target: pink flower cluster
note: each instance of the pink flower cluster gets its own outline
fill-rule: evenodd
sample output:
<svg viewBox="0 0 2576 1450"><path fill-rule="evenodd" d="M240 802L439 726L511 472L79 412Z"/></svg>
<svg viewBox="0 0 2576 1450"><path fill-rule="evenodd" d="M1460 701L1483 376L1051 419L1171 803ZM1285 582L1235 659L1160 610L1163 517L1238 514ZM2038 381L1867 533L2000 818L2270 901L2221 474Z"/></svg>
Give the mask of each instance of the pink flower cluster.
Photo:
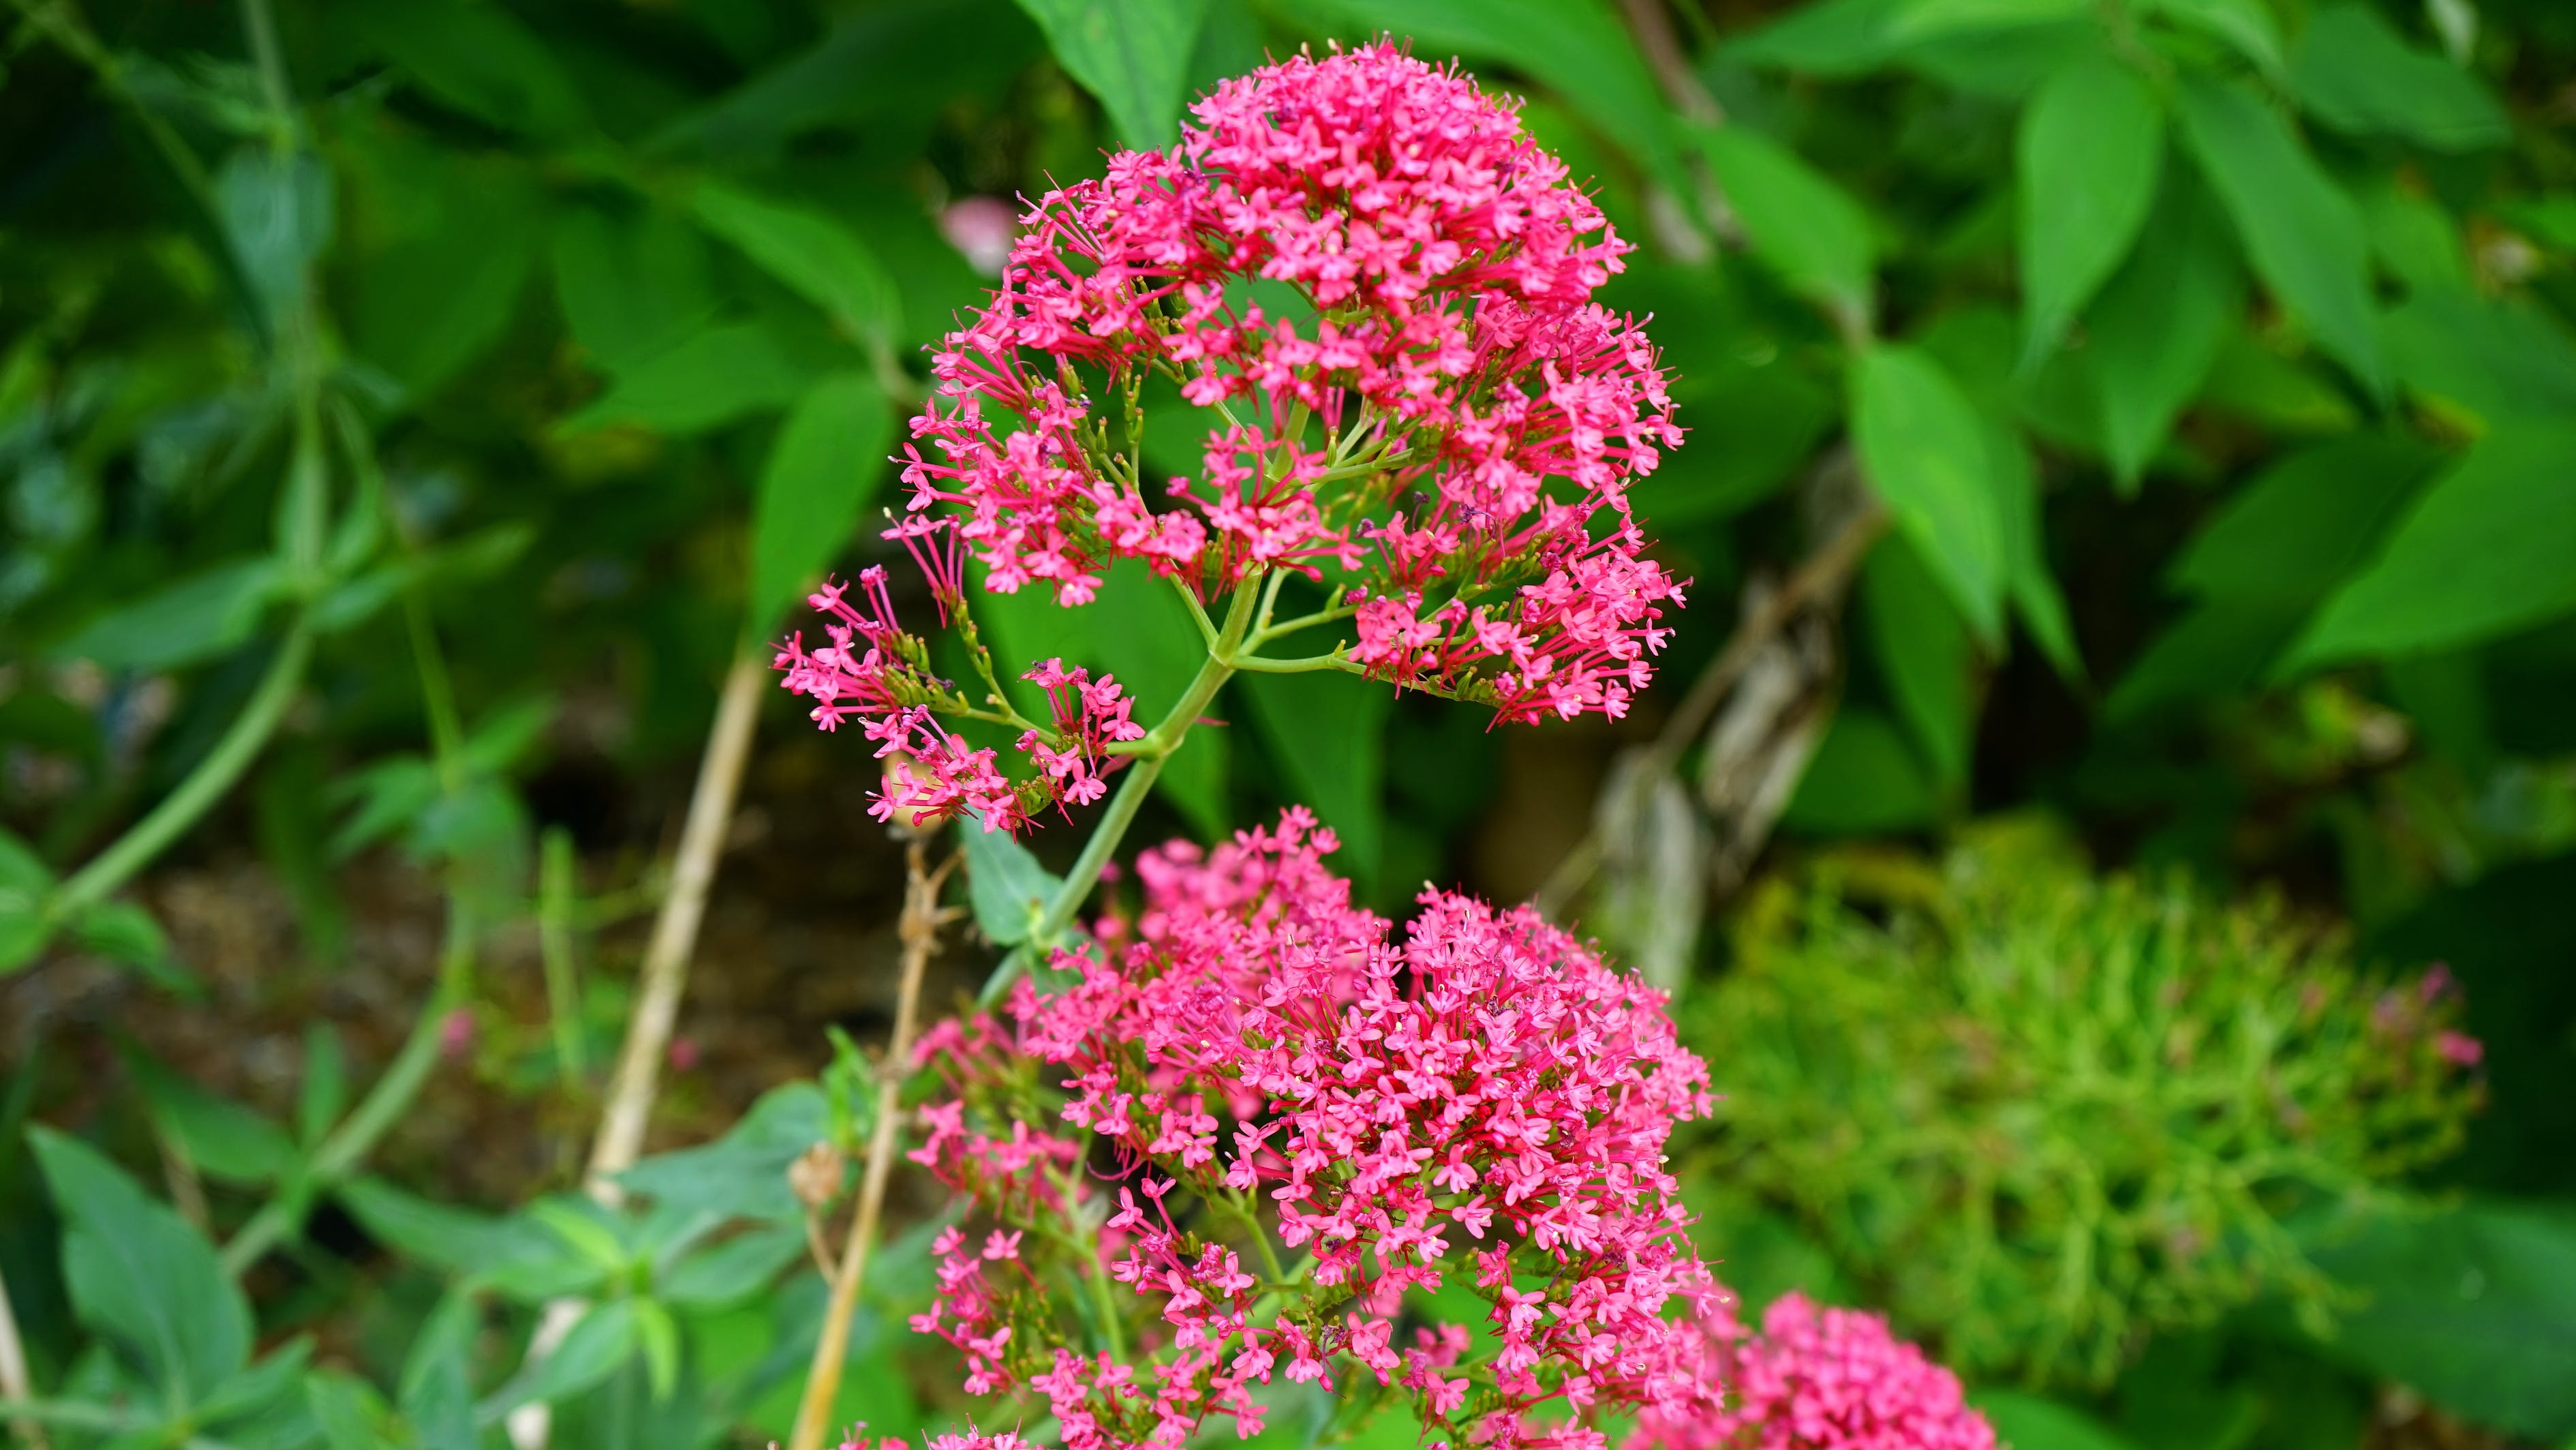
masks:
<svg viewBox="0 0 2576 1450"><path fill-rule="evenodd" d="M1654 1410L1643 1416L1629 1450L1995 1450L1997 1439L1989 1422L1965 1402L1958 1379L1912 1345L1893 1338L1881 1317L1859 1311L1818 1307L1794 1292L1774 1302L1764 1314L1762 1333L1753 1336L1729 1324L1711 1335L1709 1372L1727 1385L1727 1403L1721 1411L1680 1416Z"/></svg>
<svg viewBox="0 0 2576 1450"><path fill-rule="evenodd" d="M1684 1424L1718 1413L1701 1324L1724 1320L1722 1293L1694 1255L1663 1154L1670 1129L1710 1107L1705 1066L1677 1043L1663 999L1524 907L1508 912L1435 891L1400 937L1321 863L1333 837L1292 809L1274 831L1246 831L1212 852L1174 843L1139 860L1144 899L1118 960L1059 952L1054 966L1075 978L1051 996L1023 980L1001 1022L948 1023L924 1041L955 1097L925 1110L926 1142L912 1155L971 1204L970 1224L940 1241L937 1303L914 1327L946 1338L966 1356L970 1391L1043 1396L1070 1450L1181 1444L1217 1415L1248 1437L1263 1424L1254 1391L1277 1376L1327 1387L1391 1387L1456 1445L1603 1447L1595 1413L1647 1411ZM1090 1306L1077 1316L1049 1284L1088 1279Z"/></svg>
<svg viewBox="0 0 2576 1450"><path fill-rule="evenodd" d="M1023 784L1003 773L994 748L978 748L937 721L938 712L975 713L963 696L929 671L927 646L897 626L883 568L870 567L858 577L862 604L851 604L846 586L828 583L808 601L826 616L827 645L808 651L800 631L781 646L774 659L786 689L816 702L809 716L827 732L854 718L889 766L870 811L878 819L926 825L969 814L993 830L1017 830L1045 803L1089 804L1106 792L1105 776L1123 763L1107 754L1110 745L1141 739L1147 732L1131 718L1133 702L1110 675L1097 680L1052 658L1023 673L1048 696L1051 722L1023 730L1017 747L1039 767L1037 777ZM957 605L952 576L926 561L942 613ZM919 555L926 533L934 562L947 529L912 530L905 537Z"/></svg>
<svg viewBox="0 0 2576 1450"><path fill-rule="evenodd" d="M1113 155L1103 178L1052 191L1027 213L993 302L934 354L935 391L905 450L914 511L953 505L965 541L999 592L1045 581L1065 605L1090 601L1110 560L1135 558L1211 600L1259 572L1287 569L1331 588L1326 615L1354 620L1350 658L1377 679L1494 704L1504 720L1624 712L1668 634L1657 622L1682 589L1645 551L1626 491L1681 439L1659 360L1638 324L1590 302L1629 249L1559 162L1526 134L1511 103L1384 43L1318 58L1302 54L1223 84L1198 104L1176 152ZM1171 477L1158 504L1144 494L1142 387L1164 380L1204 416L1201 477Z"/></svg>

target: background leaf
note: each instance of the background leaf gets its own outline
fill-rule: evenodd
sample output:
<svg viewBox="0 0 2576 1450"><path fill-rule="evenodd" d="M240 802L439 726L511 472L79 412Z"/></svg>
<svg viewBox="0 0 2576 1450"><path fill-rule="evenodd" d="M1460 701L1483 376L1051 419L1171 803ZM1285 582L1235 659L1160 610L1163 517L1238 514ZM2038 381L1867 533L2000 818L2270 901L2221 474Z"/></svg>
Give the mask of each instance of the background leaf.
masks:
<svg viewBox="0 0 2576 1450"><path fill-rule="evenodd" d="M1259 727L1263 741L1283 771L1292 797L1311 807L1319 819L1338 833L1342 844L1331 864L1356 880L1374 883L1384 838L1383 780L1385 725L1392 701L1384 686L1333 670L1296 674L1239 674L1232 687Z"/></svg>
<svg viewBox="0 0 2576 1450"><path fill-rule="evenodd" d="M856 338L884 339L900 331L901 307L884 269L867 244L841 221L809 207L769 199L721 182L702 182L689 196L693 214L709 232L737 248L780 281L816 304Z"/></svg>
<svg viewBox="0 0 2576 1450"><path fill-rule="evenodd" d="M754 632L766 633L818 581L825 566L849 546L867 505L884 481L894 428L891 406L881 386L867 372L845 371L820 378L796 404L779 431L760 479L754 511L749 621Z"/></svg>
<svg viewBox="0 0 2576 1450"><path fill-rule="evenodd" d="M2021 118L2017 148L2021 225L2020 251L2025 291L2025 365L2045 353L2128 252L2155 196L2163 149L2161 113L2153 93L2133 71L2105 57L2088 55L2054 75L2030 101Z"/></svg>
<svg viewBox="0 0 2576 1450"><path fill-rule="evenodd" d="M2327 125L2355 135L2390 134L2437 151L2470 151L2502 146L2512 138L2505 111L2468 71L2437 55L2410 47L2373 9L2361 4L2324 5L2308 21L2292 61L2291 74L2301 107Z"/></svg>
<svg viewBox="0 0 2576 1450"><path fill-rule="evenodd" d="M1100 101L1123 145L1135 150L1160 150L1176 141L1186 69L1207 9L1207 0L1019 0L1046 33L1052 50L1068 72Z"/></svg>
<svg viewBox="0 0 2576 1450"><path fill-rule="evenodd" d="M2255 269L2283 304L2314 332L2321 346L2343 363L2374 393L2385 391L2387 379L2370 302L2366 234L2357 207L2319 167L2285 122L2246 87L2187 76L2179 92L2184 135L2235 225Z"/></svg>
<svg viewBox="0 0 2576 1450"><path fill-rule="evenodd" d="M1917 349L1888 345L1871 348L1854 365L1851 427L1866 476L1980 637L1998 637L2006 566L1995 473L1980 421L1964 395L1935 361Z"/></svg>
<svg viewBox="0 0 2576 1450"><path fill-rule="evenodd" d="M2088 369L2098 391L2105 449L2121 490L2133 492L2149 461L2163 446L2180 411L2198 391L2235 326L2242 301L2242 278L2226 228L2213 200L2185 167L2166 167L2157 204L2134 253L2103 289L2089 314Z"/></svg>
<svg viewBox="0 0 2576 1450"><path fill-rule="evenodd" d="M1867 213L1834 183L1779 143L1739 127L1724 127L1702 133L1700 147L1758 255L1794 289L1866 317L1869 310L1876 245Z"/></svg>

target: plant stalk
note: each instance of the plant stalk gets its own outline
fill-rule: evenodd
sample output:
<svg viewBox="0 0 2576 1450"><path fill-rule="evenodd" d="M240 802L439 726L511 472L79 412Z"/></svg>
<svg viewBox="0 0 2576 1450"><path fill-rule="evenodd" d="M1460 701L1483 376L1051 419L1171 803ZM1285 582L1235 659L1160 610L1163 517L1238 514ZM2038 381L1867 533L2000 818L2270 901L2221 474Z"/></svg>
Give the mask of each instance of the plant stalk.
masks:
<svg viewBox="0 0 2576 1450"><path fill-rule="evenodd" d="M901 920L903 951L894 1032L879 1068L876 1110L857 1209L843 1250L790 1441L790 1450L821 1450L847 1356L850 1323L873 1248L900 1133L902 1091L909 1075L921 980L945 914L939 906L939 890L955 858L933 872L925 871L926 844L917 836L907 846L907 892Z"/></svg>

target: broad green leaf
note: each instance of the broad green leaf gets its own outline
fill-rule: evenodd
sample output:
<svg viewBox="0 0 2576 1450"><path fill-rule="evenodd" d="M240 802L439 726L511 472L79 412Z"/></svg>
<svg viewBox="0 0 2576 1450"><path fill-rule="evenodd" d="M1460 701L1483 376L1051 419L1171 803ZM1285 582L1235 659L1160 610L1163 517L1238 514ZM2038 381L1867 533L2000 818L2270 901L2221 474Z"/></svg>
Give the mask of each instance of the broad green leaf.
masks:
<svg viewBox="0 0 2576 1450"><path fill-rule="evenodd" d="M1758 256L1796 290L1866 318L1871 304L1876 244L1871 221L1862 207L1835 183L1779 143L1739 126L1706 131L1699 137L1703 151Z"/></svg>
<svg viewBox="0 0 2576 1450"><path fill-rule="evenodd" d="M2134 253L2104 288L2088 315L2090 373L2099 394L2104 445L2122 492L2133 492L2145 468L2167 439L2177 415L2199 389L2236 323L2243 285L2225 225L2211 200L2185 167L2166 167L2158 203Z"/></svg>
<svg viewBox="0 0 2576 1450"><path fill-rule="evenodd" d="M2324 1344L2329 1353L2418 1391L2467 1420L2555 1444L2576 1429L2576 1216L2562 1205L2473 1201L2445 1211L2382 1216L2353 1242L2320 1244L2311 1251L2322 1268L2368 1297Z"/></svg>
<svg viewBox="0 0 2576 1450"><path fill-rule="evenodd" d="M494 1393L477 1411L477 1419L487 1419L532 1402L557 1403L603 1382L640 1348L641 1333L635 1299L623 1298L594 1306L567 1333L553 1354Z"/></svg>
<svg viewBox="0 0 2576 1450"><path fill-rule="evenodd" d="M1286 778L1283 784L1340 837L1341 849L1334 867L1363 882L1373 882L1381 859L1384 815L1383 782L1386 722L1393 693L1383 684L1334 670L1295 674L1247 673L1234 684Z"/></svg>
<svg viewBox="0 0 2576 1450"><path fill-rule="evenodd" d="M1861 602L1878 665L1903 720L1942 789L1954 790L1966 780L1975 708L1973 692L1974 647L1967 628L1939 582L1921 560L1909 540L1900 535L1875 547L1864 564L1860 585Z"/></svg>
<svg viewBox="0 0 2576 1450"><path fill-rule="evenodd" d="M1061 879L1046 871L1034 856L1007 832L989 831L977 820L961 817L955 825L965 854L970 899L979 929L996 945L1011 946L1025 941L1063 883Z"/></svg>
<svg viewBox="0 0 2576 1450"><path fill-rule="evenodd" d="M762 197L721 182L701 182L689 198L694 215L710 233L733 246L788 287L811 300L854 338L881 340L892 337L900 328L900 304L882 267L868 245L838 219L806 207Z"/></svg>
<svg viewBox="0 0 2576 1450"><path fill-rule="evenodd" d="M1904 0L1819 0L1785 9L1776 18L1728 42L1724 54L1740 63L1775 67L1833 78L1864 74L1885 65L1899 48L1889 34Z"/></svg>
<svg viewBox="0 0 2576 1450"><path fill-rule="evenodd" d="M628 1190L651 1198L659 1208L690 1213L711 1213L788 1224L801 1223L802 1211L786 1179L787 1168L804 1150L831 1137L827 1106L820 1090L809 1080L783 1084L762 1095L735 1125L714 1142L648 1157L619 1176Z"/></svg>
<svg viewBox="0 0 2576 1450"><path fill-rule="evenodd" d="M580 93L539 38L504 6L485 0L372 0L334 15L339 22L352 27L356 42L390 58L433 96L457 110L498 127L546 139L564 139L589 128L589 118Z"/></svg>
<svg viewBox="0 0 2576 1450"><path fill-rule="evenodd" d="M221 1269L212 1246L171 1209L147 1197L123 1172L82 1142L41 1126L29 1129L29 1140L67 1229L63 1241L63 1271L74 1309L83 1324L122 1343L175 1407L194 1405L242 1372L249 1362L253 1326L247 1300Z"/></svg>
<svg viewBox="0 0 2576 1450"><path fill-rule="evenodd" d="M271 325L303 305L308 269L329 243L334 230L335 205L332 173L319 159L301 151L280 153L263 142L243 145L232 153L214 180L226 238Z"/></svg>
<svg viewBox="0 0 2576 1450"><path fill-rule="evenodd" d="M1159 150L1175 143L1189 61L1207 11L1207 0L1020 0L1021 7L1039 23L1063 69L1100 101L1122 143L1133 150Z"/></svg>
<svg viewBox="0 0 2576 1450"><path fill-rule="evenodd" d="M2399 655L2444 649L2482 640L2576 610L2576 472L2576 423L2555 421L2502 424L2479 442L2456 467L2430 485L2396 526L2382 555L2331 599L2296 652L2299 664L2312 665L2361 656Z"/></svg>
<svg viewBox="0 0 2576 1450"><path fill-rule="evenodd" d="M2186 75L2179 90L2184 135L2201 167L2233 219L2255 269L2280 301L2375 394L2388 386L2370 298L2367 236L2358 209L2319 166L2285 121L2248 87Z"/></svg>
<svg viewBox="0 0 2576 1450"><path fill-rule="evenodd" d="M1542 82L1638 160L1669 179L1681 175L1675 127L1660 90L1620 18L1604 0L1324 0L1327 8L1366 27L1372 37L1381 31L1412 42L1416 54L1433 60L1454 52L1472 61L1500 61Z"/></svg>
<svg viewBox="0 0 2576 1450"><path fill-rule="evenodd" d="M2436 151L2469 151L2505 146L2513 137L2504 109L2470 72L2440 56L2411 47L2373 8L2350 3L2322 7L2309 20L2292 61L2291 76L2302 107L2323 123L2348 134L2397 136Z"/></svg>
<svg viewBox="0 0 2576 1450"><path fill-rule="evenodd" d="M301 1439L303 1400L300 1390L314 1348L310 1337L298 1335L216 1389L195 1409L198 1423L213 1429L217 1438L241 1446L267 1443L267 1435L278 1430Z"/></svg>
<svg viewBox="0 0 2576 1450"><path fill-rule="evenodd" d="M1959 388L1930 356L1909 346L1873 346L1855 361L1851 426L1865 475L1981 638L1998 638L2007 579L1997 465L1990 457L1983 423Z"/></svg>
<svg viewBox="0 0 2576 1450"><path fill-rule="evenodd" d="M998 96L1045 51L1043 36L1009 0L915 0L832 11L816 43L760 72L705 106L663 126L652 136L651 149L765 158L782 154L795 138L820 127L865 121L906 126L926 135L933 117L961 95ZM974 36L974 45L958 45L960 35Z"/></svg>
<svg viewBox="0 0 2576 1450"><path fill-rule="evenodd" d="M1938 794L1925 768L1893 721L1876 712L1849 707L1834 714L1781 819L1789 829L1822 834L1868 834L1929 826L1939 817Z"/></svg>
<svg viewBox="0 0 2576 1450"><path fill-rule="evenodd" d="M196 573L95 618L53 651L60 658L85 660L108 669L166 670L196 663L230 651L249 641L268 605L281 596L285 585L283 572L271 557L240 558Z"/></svg>
<svg viewBox="0 0 2576 1450"><path fill-rule="evenodd" d="M558 1242L519 1220L494 1216L423 1199L384 1180L370 1177L343 1184L335 1191L339 1201L372 1237L405 1256L461 1276L472 1276L505 1264L565 1256Z"/></svg>
<svg viewBox="0 0 2576 1450"><path fill-rule="evenodd" d="M749 620L754 631L766 634L794 601L812 589L824 567L849 546L861 515L888 473L886 454L895 432L890 400L871 374L853 370L824 376L800 399L781 427L761 476L754 509Z"/></svg>
<svg viewBox="0 0 2576 1450"><path fill-rule="evenodd" d="M2350 431L2361 423L2361 415L2347 391L2328 376L2322 360L2285 354L2259 332L2251 317L2242 319L2220 348L2194 398L2200 406L2254 424L2270 434L2324 436Z"/></svg>
<svg viewBox="0 0 2576 1450"><path fill-rule="evenodd" d="M514 317L543 241L545 199L532 174L518 164L458 161L427 170L420 205L432 214L427 223L363 260L357 271L356 304L349 317L356 350L419 397L445 383L501 337Z"/></svg>
<svg viewBox="0 0 2576 1450"><path fill-rule="evenodd" d="M2520 417L2537 420L2576 416L2576 340L2538 308L2482 298L2463 286L2426 286L2384 317L2383 332L2395 374L2411 393L2456 419L2487 427Z"/></svg>
<svg viewBox="0 0 2576 1450"><path fill-rule="evenodd" d="M376 1390L363 1380L340 1371L327 1369L309 1373L303 1382L307 1406L328 1450L396 1450L408 1437L398 1418Z"/></svg>
<svg viewBox="0 0 2576 1450"><path fill-rule="evenodd" d="M810 375L767 328L754 322L714 326L618 374L605 394L566 419L559 427L567 433L619 423L633 423L668 434L690 434L714 428L756 412L785 405L801 397L810 385Z"/></svg>
<svg viewBox="0 0 2576 1450"><path fill-rule="evenodd" d="M629 367L675 345L702 327L717 309L704 234L660 209L645 206L615 213L592 205L568 206L557 219L553 234L552 267L557 295L568 327L581 346L612 369Z"/></svg>
<svg viewBox="0 0 2576 1450"><path fill-rule="evenodd" d="M141 973L148 979L171 990L193 995L203 987L174 956L165 933L150 912L133 901L100 902L83 910L68 923L70 933L83 949Z"/></svg>
<svg viewBox="0 0 2576 1450"><path fill-rule="evenodd" d="M649 1386L655 1403L669 1400L678 1386L681 1368L681 1343L678 1323L667 1308L653 1299L634 1299L639 1345L647 1367Z"/></svg>
<svg viewBox="0 0 2576 1450"><path fill-rule="evenodd" d="M738 1303L767 1288L783 1268L807 1254L806 1229L800 1224L781 1224L750 1231L685 1257L667 1272L657 1275L654 1290L659 1298L679 1307L696 1310L719 1308Z"/></svg>
<svg viewBox="0 0 2576 1450"><path fill-rule="evenodd" d="M2311 604L2320 599L2366 558L2411 494L2442 461L2442 453L2404 434L2367 432L2309 446L2269 466L2235 492L2174 559L2167 576L2174 588L2214 601Z"/></svg>
<svg viewBox="0 0 2576 1450"><path fill-rule="evenodd" d="M2057 344L2066 327L2126 256L2155 198L2163 151L2162 118L2154 94L2136 73L2104 56L2089 55L2055 74L2028 103L2021 119L2017 145L2021 263L2025 296L2024 365L2031 365Z"/></svg>
<svg viewBox="0 0 2576 1450"><path fill-rule="evenodd" d="M2131 1450L2127 1440L2080 1410L2025 1392L1984 1389L1971 1397L1971 1404L1993 1425L1998 1440L2013 1450Z"/></svg>
<svg viewBox="0 0 2576 1450"><path fill-rule="evenodd" d="M2266 0L2148 0L2144 8L2217 39L2238 52L2268 76L2278 76L2283 72L2284 48L2277 20Z"/></svg>
<svg viewBox="0 0 2576 1450"><path fill-rule="evenodd" d="M232 1182L253 1185L273 1182L291 1169L297 1157L295 1144L285 1130L238 1103L206 1091L132 1045L120 1043L120 1057L139 1088L156 1124L185 1152L190 1162L209 1175Z"/></svg>
<svg viewBox="0 0 2576 1450"><path fill-rule="evenodd" d="M468 1289L452 1289L430 1313L416 1334L398 1380L397 1403L403 1417L415 1428L424 1450L478 1450L471 1371L473 1346L482 1329L479 1307Z"/></svg>
<svg viewBox="0 0 2576 1450"><path fill-rule="evenodd" d="M1890 14L1886 36L1899 44L2012 28L2082 16L2090 9L2089 0L1897 0Z"/></svg>
<svg viewBox="0 0 2576 1450"><path fill-rule="evenodd" d="M1987 420L1987 449L1997 467L1997 495L2008 573L2008 594L2015 611L2044 656L2066 681L2080 685L2085 675L2065 601L2046 554L2038 474L2028 446L2005 426Z"/></svg>
<svg viewBox="0 0 2576 1450"><path fill-rule="evenodd" d="M634 1225L586 1196L557 1194L535 1200L523 1210L524 1217L552 1234L554 1239L593 1266L605 1272L619 1272L630 1266L638 1256L630 1239Z"/></svg>
<svg viewBox="0 0 2576 1450"><path fill-rule="evenodd" d="M2404 282L2411 293L2432 290L2465 291L2472 283L2459 225L2439 202L2393 179L2390 183L2370 188L2361 198L2375 254L2383 266ZM2391 359L2403 381L2403 364Z"/></svg>
<svg viewBox="0 0 2576 1450"><path fill-rule="evenodd" d="M15 971L34 959L51 935L51 924L46 913L46 901L54 886L53 875L43 862L20 838L0 827L0 975Z"/></svg>

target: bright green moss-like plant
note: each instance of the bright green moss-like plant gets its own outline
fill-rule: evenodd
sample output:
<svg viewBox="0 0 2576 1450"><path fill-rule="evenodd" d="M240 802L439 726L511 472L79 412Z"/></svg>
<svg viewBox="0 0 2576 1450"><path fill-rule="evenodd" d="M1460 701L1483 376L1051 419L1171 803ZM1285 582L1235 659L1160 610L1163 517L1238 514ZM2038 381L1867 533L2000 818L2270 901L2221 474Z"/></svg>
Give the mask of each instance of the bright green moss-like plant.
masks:
<svg viewBox="0 0 2576 1450"><path fill-rule="evenodd" d="M1837 853L1758 891L1739 918L1734 967L1696 1003L1693 1030L1723 1095L1715 1136L1692 1167L1794 1210L1844 1270L1963 1369L2099 1384L2147 1332L2198 1323L2269 1292L2313 1315L2334 1296L2301 1242L2395 1178L2452 1150L2480 1090L2477 1043L2452 1028L2458 998L2440 967L2406 982L2358 971L2343 940L2267 900L2223 906L2178 877L2097 876L2037 828L1985 827L1937 863L1885 854Z"/></svg>

